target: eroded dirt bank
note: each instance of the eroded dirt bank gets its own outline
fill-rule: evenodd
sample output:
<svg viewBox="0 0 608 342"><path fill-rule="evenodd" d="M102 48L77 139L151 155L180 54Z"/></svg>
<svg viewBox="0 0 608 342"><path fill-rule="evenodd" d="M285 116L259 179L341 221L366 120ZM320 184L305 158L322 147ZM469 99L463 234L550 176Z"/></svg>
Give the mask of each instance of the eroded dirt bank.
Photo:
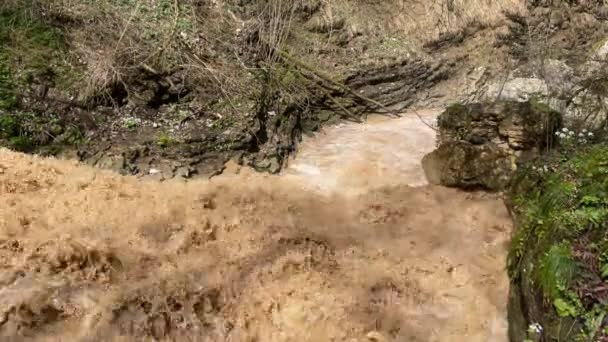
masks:
<svg viewBox="0 0 608 342"><path fill-rule="evenodd" d="M395 121L382 121L362 126L334 127L321 136L303 143L301 153L284 176L262 176L243 170L237 175L219 177L210 182L166 183L140 181L61 161L36 158L0 150L0 324L0 337L58 340L130 340L150 337L160 340L263 341L506 341L506 302L508 282L503 265L511 224L503 202L494 196L424 185L417 167L421 154L434 147L432 130L410 115Z"/></svg>

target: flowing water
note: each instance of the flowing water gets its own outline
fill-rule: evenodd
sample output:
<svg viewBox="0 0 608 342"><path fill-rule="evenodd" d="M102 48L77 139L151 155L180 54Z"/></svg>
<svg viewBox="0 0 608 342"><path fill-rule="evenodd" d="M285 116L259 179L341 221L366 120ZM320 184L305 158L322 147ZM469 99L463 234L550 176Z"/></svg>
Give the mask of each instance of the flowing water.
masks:
<svg viewBox="0 0 608 342"><path fill-rule="evenodd" d="M511 224L507 211L498 196L427 185L419 161L435 147L435 132L412 112L395 119L372 117L367 124L341 124L303 141L298 154L280 176L264 176L232 165L224 175L209 181L159 183L114 175L63 161L35 158L0 150L0 222L0 338L18 339L88 341L92 340L307 341L506 341L506 306L508 283L504 265ZM420 111L422 120L433 124L438 111Z"/></svg>
<svg viewBox="0 0 608 342"><path fill-rule="evenodd" d="M421 166L421 159L435 148L436 133L432 127L440 111L431 109L405 113L398 120L379 116L373 117L364 125L343 124L329 129L319 136L305 140L297 156L285 173L285 177L310 189L325 193L340 193L353 198L374 190L406 185L411 187L408 198L393 199L407 204L411 215L395 233L395 240L384 247L388 254L411 266L415 264L414 271L401 279L405 282L418 281L426 294L416 298L416 305L403 304L409 323L427 327L429 341L507 341L506 303L508 288L508 280L504 271L507 244L511 227L510 221L500 200L480 193L476 194L429 186Z"/></svg>
<svg viewBox="0 0 608 342"><path fill-rule="evenodd" d="M381 187L397 185L421 186L427 184L425 176L420 164L423 157L435 148L435 131L431 128L438 114L438 110L423 110L416 113L406 113L397 119L380 116L371 116L366 124L343 124L329 128L315 137L305 139L301 145L296 157L290 164L284 176L313 190L324 192L338 192L344 194L361 194Z"/></svg>

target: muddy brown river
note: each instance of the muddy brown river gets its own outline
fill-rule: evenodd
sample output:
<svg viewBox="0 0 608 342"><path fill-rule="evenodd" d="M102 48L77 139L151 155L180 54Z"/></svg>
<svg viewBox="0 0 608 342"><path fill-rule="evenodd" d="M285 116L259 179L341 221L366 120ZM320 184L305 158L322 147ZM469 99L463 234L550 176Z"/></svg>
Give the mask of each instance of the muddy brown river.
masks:
<svg viewBox="0 0 608 342"><path fill-rule="evenodd" d="M511 223L501 201L482 194L466 193L428 185L421 164L422 158L436 147L435 132L432 128L440 111L431 109L407 113L396 119L373 115L366 125L345 124L327 129L319 136L305 140L297 156L285 173L285 177L308 188L324 193L341 193L357 202L357 196L378 189L405 185L411 187L408 198L397 199L411 204L407 222L396 234L399 238L387 245L377 247L399 260L398 265L406 264L414 270L401 278L404 283L414 282L423 288L425 294L414 299L415 303L393 303L404 316L408 324L424 327L428 335L419 339L427 341L507 341L506 305L508 289L508 280L504 268Z"/></svg>
<svg viewBox="0 0 608 342"><path fill-rule="evenodd" d="M508 281L505 269L506 246L511 230L510 218L501 200L494 195L427 185L419 161L435 147L435 132L411 112L399 118L372 117L366 125L346 124L327 128L315 137L306 139L284 173L278 176L260 175L233 165L222 176L206 181L156 183L114 174L63 161L36 158L1 150L0 158L0 242L0 338L13 340L120 341L158 340L165 341L507 341L506 308ZM418 113L427 123L434 123L438 110L428 110Z"/></svg>

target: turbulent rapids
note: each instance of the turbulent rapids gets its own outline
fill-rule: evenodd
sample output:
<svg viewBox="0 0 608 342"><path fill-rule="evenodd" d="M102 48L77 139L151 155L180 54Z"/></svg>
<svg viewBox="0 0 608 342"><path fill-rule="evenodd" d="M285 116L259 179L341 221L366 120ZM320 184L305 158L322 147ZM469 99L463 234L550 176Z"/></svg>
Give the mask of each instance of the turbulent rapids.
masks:
<svg viewBox="0 0 608 342"><path fill-rule="evenodd" d="M111 340L274 341L506 341L506 307L508 280L503 266L511 227L509 215L497 196L426 185L419 160L435 146L433 130L411 112L398 119L372 118L364 125L345 124L327 128L322 134L304 141L296 158L281 176L263 176L235 166L210 181L160 183L121 176L64 161L32 157L0 150L0 287L0 335L4 338L30 338L36 340ZM424 121L433 122L437 112L430 110L419 113Z"/></svg>

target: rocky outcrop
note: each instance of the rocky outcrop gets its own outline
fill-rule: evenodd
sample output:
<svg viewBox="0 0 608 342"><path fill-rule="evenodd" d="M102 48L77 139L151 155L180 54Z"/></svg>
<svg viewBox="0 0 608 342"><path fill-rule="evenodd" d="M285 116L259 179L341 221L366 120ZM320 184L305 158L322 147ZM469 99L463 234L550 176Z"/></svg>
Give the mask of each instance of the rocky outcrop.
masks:
<svg viewBox="0 0 608 342"><path fill-rule="evenodd" d="M490 84L487 91L484 95L486 100L492 101L490 100L517 101L527 101L535 97L543 97L549 95L549 86L544 80L530 77L516 77L503 82L498 82Z"/></svg>
<svg viewBox="0 0 608 342"><path fill-rule="evenodd" d="M303 134L311 134L317 131L324 125L338 122L343 118L360 121L366 113L376 110L384 111L388 108L398 112L422 99L433 86L450 76L454 68L454 62L436 61L413 57L387 64L371 63L335 82L345 86L307 93L309 103L305 106L300 106L285 94L273 94L266 103L261 103L250 113L241 117L201 112L192 116L189 110L175 110L176 106L163 105L155 112L149 113L142 119L139 114L111 125L99 136L95 136L78 152L77 159L97 167L140 177L152 176L157 180L181 179L212 176L222 172L225 163L231 159L262 172L278 173L296 150ZM103 135L111 135L111 139L103 139ZM378 108L380 102L385 108ZM345 116L346 110L352 116Z"/></svg>
<svg viewBox="0 0 608 342"><path fill-rule="evenodd" d="M430 183L466 188L481 188L498 191L507 188L519 162L533 157L553 142L553 132L560 126L560 115L545 105L536 101L518 102L479 103L468 105L454 105L445 110L438 119L439 134L439 147L423 159L423 166Z"/></svg>
<svg viewBox="0 0 608 342"><path fill-rule="evenodd" d="M393 63L382 65L370 65L347 77L344 83L353 91L360 95L372 99L397 112L401 111L418 101L423 99L429 89L453 75L456 64L454 61L425 59L419 57L403 58ZM366 112L379 109L355 96L349 96L351 102L344 105L354 112ZM333 96L344 98L346 94L338 94Z"/></svg>
<svg viewBox="0 0 608 342"><path fill-rule="evenodd" d="M486 92L476 100L504 100L525 101L530 98L537 98L563 114L565 125L577 128L583 126L594 128L605 128L608 118L608 68L606 64L608 29L608 6L602 1L527 1L528 10L526 14L508 14L510 28L507 34L499 35L497 45L507 47L514 62L513 69L486 87Z"/></svg>
<svg viewBox="0 0 608 342"><path fill-rule="evenodd" d="M573 69L561 60L546 60L539 70L539 77L511 77L504 81L493 82L486 86L477 100L486 101L500 100L505 101L527 101L534 98L545 103L554 110L564 114L563 115L565 125L575 127L585 126L593 128L600 128L605 127L608 117L608 97L605 91L608 83L608 74L605 69L605 64L598 61L589 61Z"/></svg>

